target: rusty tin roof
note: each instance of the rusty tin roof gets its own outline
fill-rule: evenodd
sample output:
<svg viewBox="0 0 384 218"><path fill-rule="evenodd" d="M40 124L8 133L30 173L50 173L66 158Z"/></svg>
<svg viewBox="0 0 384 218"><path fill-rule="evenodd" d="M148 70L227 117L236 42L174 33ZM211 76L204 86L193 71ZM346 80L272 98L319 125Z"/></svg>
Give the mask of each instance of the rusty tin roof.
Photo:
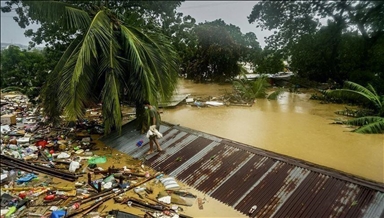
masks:
<svg viewBox="0 0 384 218"><path fill-rule="evenodd" d="M258 208L249 216L254 217L290 217L294 218L303 217L352 217L356 218L363 217L369 218L384 217L384 185L362 179L331 169L326 168L300 160L285 156L233 141L194 130L169 124L163 124L160 129L164 137L158 140L165 151L160 154L156 153L146 157L146 162L155 169L175 177L182 182L197 189L245 214L246 215L255 204ZM149 140L134 130L134 125L131 123L124 126L121 135L115 133L103 138L104 143L136 158L143 158ZM135 145L140 140L144 140L144 145L140 148Z"/></svg>

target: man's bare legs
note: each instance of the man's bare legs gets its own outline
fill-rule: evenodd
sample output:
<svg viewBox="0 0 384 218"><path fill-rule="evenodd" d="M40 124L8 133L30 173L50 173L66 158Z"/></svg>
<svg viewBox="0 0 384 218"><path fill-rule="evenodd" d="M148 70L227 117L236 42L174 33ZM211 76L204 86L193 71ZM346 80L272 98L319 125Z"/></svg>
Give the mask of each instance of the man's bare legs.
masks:
<svg viewBox="0 0 384 218"><path fill-rule="evenodd" d="M159 152L162 151L162 150L156 137L154 140L154 141L157 147L157 149Z"/></svg>
<svg viewBox="0 0 384 218"><path fill-rule="evenodd" d="M147 153L148 154L152 154L153 152L153 143L155 143L157 147L157 149L159 152L162 151L162 150L157 139L158 138L152 138L154 139L150 139L149 145L150 147Z"/></svg>

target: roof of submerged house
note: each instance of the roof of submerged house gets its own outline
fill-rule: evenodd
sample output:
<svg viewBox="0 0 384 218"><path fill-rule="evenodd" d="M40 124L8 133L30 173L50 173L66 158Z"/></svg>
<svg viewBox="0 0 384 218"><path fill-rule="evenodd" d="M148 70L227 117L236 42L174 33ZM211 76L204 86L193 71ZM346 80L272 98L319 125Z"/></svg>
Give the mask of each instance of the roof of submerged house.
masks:
<svg viewBox="0 0 384 218"><path fill-rule="evenodd" d="M174 177L186 184L195 188L247 215L253 205L258 206L251 217L365 217L384 217L384 188L383 184L367 181L357 177L300 160L264 150L237 142L183 127L169 124L163 124L160 129L164 136L159 140L164 152L146 156L146 163L155 169ZM104 143L136 158L144 158L148 141L143 134L136 131L133 122L123 126L121 136L116 133L108 135L102 139ZM135 145L140 140L144 140L144 144L141 148Z"/></svg>

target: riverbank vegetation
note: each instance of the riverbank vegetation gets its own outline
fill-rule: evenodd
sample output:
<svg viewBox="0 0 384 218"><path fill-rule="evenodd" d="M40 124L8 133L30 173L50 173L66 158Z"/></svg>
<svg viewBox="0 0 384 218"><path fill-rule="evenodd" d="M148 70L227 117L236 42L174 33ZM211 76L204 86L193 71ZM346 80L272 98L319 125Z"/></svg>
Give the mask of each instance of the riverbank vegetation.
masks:
<svg viewBox="0 0 384 218"><path fill-rule="evenodd" d="M365 113L359 113L360 109L356 111L353 115L355 118L342 123L350 125L357 126L360 128L355 129L354 132L361 133L384 133L384 95L379 95L372 85L368 84L368 86L364 87L356 83L350 82L345 82L344 89L328 90L323 92L324 95L329 98L335 98L345 102L353 102L357 105L362 106ZM346 110L338 113L341 114L345 114Z"/></svg>
<svg viewBox="0 0 384 218"><path fill-rule="evenodd" d="M150 99L155 105L162 99L169 98L175 89L178 76L199 82L232 82L243 70L239 63L250 63L254 68L254 72L260 74L272 74L282 71L291 71L296 74L290 81L290 87L284 87L293 90L299 88L319 88L319 84L325 84L324 89L340 89L347 80L365 87L371 86L377 96L382 96L384 92L384 24L383 20L384 2L378 1L345 1L337 2L321 1L317 2L295 1L261 1L256 3L248 17L248 22L264 29L273 30L274 34L266 38L266 46L261 48L256 33L242 33L239 28L220 19L198 23L192 16L178 13L177 9L184 1L166 1L162 2L150 1L34 1L24 0L22 1L7 1L1 9L5 13L15 10L18 15L14 18L21 28L27 28L32 22L37 22L41 25L37 30L27 29L24 34L31 38L30 47L46 43L46 47L41 54L33 53L37 58L20 58L29 54L10 48L2 51L2 60L4 54L9 60L11 52L18 54L17 58L1 63L2 78L1 88L18 87L24 92L30 90L30 97L39 95L38 101L52 121L64 112L68 118L75 119L83 116L86 107L102 102L104 122L106 126L106 133L115 128L120 129L121 125L120 102L131 102L137 106L137 117L141 117L144 111L140 105L141 100ZM246 102L259 97L268 97L265 91L266 78L255 81L240 80L233 83L238 91L236 98L244 98ZM277 98L282 89L268 96L270 99ZM339 95L344 100L351 99L344 95ZM35 87L23 90L25 86ZM375 113L380 117L384 115Z"/></svg>

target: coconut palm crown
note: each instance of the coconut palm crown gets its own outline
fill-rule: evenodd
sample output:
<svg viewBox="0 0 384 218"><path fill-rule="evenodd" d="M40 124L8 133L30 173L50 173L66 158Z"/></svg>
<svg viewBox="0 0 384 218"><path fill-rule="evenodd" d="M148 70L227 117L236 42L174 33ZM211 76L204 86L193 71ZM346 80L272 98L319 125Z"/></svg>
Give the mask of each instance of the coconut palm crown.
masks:
<svg viewBox="0 0 384 218"><path fill-rule="evenodd" d="M361 133L384 133L384 95L379 95L375 90L372 85L368 84L368 86L364 87L358 84L353 82L348 81L344 83L344 88L335 90L329 90L324 93L327 96L339 98L344 98L356 100L366 107L372 109L377 116L369 116L361 117L349 120L344 123L350 125L359 126L359 128L355 129L354 132Z"/></svg>
<svg viewBox="0 0 384 218"><path fill-rule="evenodd" d="M168 39L153 28L146 31L135 26L135 21L127 22L126 17L116 13L101 4L95 4L92 9L87 11L65 2L51 1L23 1L23 5L28 8L30 17L34 19L56 22L61 22L64 27L77 30L77 35L68 47L50 74L41 92L42 106L45 112L52 121L57 121L60 115L64 115L68 121L84 117L86 108L97 103L102 103L102 112L106 135L114 128L121 131L122 121L122 115L120 105L123 93L128 94L131 102L138 102L147 99L155 105L161 100L166 100L170 98L176 86L178 71L177 57Z"/></svg>

